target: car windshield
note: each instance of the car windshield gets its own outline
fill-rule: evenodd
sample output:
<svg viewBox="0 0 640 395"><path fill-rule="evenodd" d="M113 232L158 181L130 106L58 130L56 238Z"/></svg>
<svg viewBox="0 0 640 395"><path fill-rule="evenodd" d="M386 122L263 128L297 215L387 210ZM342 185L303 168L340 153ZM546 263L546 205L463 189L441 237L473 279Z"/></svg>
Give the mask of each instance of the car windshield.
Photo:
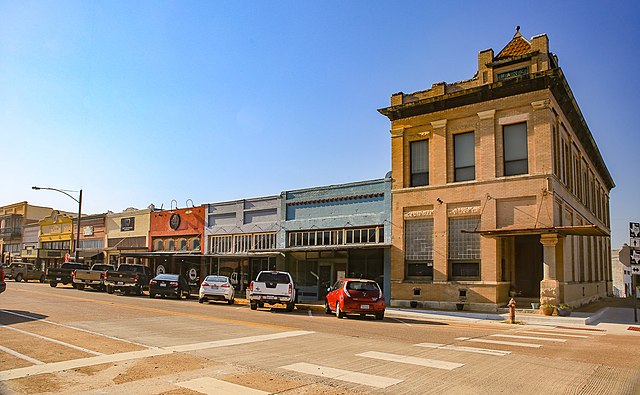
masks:
<svg viewBox="0 0 640 395"><path fill-rule="evenodd" d="M178 281L178 277L180 276L173 274L161 274L157 276L156 275L155 280L172 281Z"/></svg>
<svg viewBox="0 0 640 395"><path fill-rule="evenodd" d="M379 289L378 285L376 283L372 282L371 282L352 281L347 284L347 290L364 291L378 291Z"/></svg>
<svg viewBox="0 0 640 395"><path fill-rule="evenodd" d="M267 282L272 283L274 282L280 284L288 284L290 281L289 277L286 273L268 272L262 272L257 279L258 282Z"/></svg>
<svg viewBox="0 0 640 395"><path fill-rule="evenodd" d="M131 265L123 264L119 266L118 271L125 271L142 273L144 268L143 266L135 265Z"/></svg>
<svg viewBox="0 0 640 395"><path fill-rule="evenodd" d="M112 270L114 269L113 266L109 265L94 265L92 268L92 270L96 270L103 271Z"/></svg>
<svg viewBox="0 0 640 395"><path fill-rule="evenodd" d="M205 281L210 282L215 282L224 283L228 282L228 278L223 276L209 276L207 277L206 277Z"/></svg>
<svg viewBox="0 0 640 395"><path fill-rule="evenodd" d="M86 268L86 266L82 264L78 263L63 263L61 267L62 268L67 269L71 268L72 269L81 269Z"/></svg>

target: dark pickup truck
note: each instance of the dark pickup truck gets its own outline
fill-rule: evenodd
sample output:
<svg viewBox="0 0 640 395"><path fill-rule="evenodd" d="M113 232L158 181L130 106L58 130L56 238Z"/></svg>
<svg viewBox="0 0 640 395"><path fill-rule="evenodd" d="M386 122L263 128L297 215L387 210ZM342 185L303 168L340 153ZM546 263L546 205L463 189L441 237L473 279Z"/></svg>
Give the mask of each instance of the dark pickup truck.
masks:
<svg viewBox="0 0 640 395"><path fill-rule="evenodd" d="M56 287L58 283L67 284L72 284L75 289L75 284L73 284L72 276L71 275L74 270L81 270L88 269L90 266L79 263L73 262L64 262L60 268L48 268L46 271L46 279L49 283L51 287Z"/></svg>
<svg viewBox="0 0 640 395"><path fill-rule="evenodd" d="M152 278L151 271L147 266L134 264L121 264L116 271L107 271L105 274L105 278L104 283L106 287L107 293L112 294L117 290L122 291L126 294L135 293L133 294L142 295L144 290L148 289L150 279Z"/></svg>

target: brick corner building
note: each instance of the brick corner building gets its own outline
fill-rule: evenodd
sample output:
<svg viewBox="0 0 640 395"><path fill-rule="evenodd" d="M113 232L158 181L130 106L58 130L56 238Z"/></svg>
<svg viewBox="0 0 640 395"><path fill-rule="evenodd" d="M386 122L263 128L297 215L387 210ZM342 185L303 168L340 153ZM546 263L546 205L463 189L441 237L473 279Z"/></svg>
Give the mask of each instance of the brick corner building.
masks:
<svg viewBox="0 0 640 395"><path fill-rule="evenodd" d="M391 286L392 304L451 309L457 307L494 311L515 295L520 307L529 303L564 303L577 306L612 293L610 249L609 192L615 185L554 54L550 53L547 35L539 35L527 40L518 32L496 56L491 48L478 53L478 71L472 79L451 83L434 83L430 89L407 94L401 92L391 95L391 105L378 111L391 120L392 158L392 215Z"/></svg>

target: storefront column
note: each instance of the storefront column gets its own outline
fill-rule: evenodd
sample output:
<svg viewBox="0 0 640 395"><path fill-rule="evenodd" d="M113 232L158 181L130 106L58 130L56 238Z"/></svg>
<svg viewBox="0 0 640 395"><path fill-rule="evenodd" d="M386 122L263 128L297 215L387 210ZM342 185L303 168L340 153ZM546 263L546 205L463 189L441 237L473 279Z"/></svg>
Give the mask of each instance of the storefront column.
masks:
<svg viewBox="0 0 640 395"><path fill-rule="evenodd" d="M556 304L560 303L559 282L556 276L557 263L556 256L556 250L559 239L558 234L542 234L540 240L543 246L543 278L540 284L540 303L548 303L556 305Z"/></svg>

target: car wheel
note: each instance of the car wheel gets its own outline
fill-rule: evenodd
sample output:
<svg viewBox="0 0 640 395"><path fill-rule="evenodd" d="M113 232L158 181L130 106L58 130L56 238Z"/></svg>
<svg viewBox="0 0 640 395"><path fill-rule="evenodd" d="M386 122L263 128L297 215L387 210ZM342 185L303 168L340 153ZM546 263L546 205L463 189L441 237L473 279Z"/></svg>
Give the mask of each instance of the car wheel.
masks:
<svg viewBox="0 0 640 395"><path fill-rule="evenodd" d="M46 282L45 281L45 276L43 275L39 278L39 282L42 283Z"/></svg>
<svg viewBox="0 0 640 395"><path fill-rule="evenodd" d="M336 317L340 319L344 317L345 315L340 309L339 302L336 302L336 307L335 311Z"/></svg>
<svg viewBox="0 0 640 395"><path fill-rule="evenodd" d="M72 288L77 289L78 289L78 285L76 283L72 283Z"/></svg>
<svg viewBox="0 0 640 395"><path fill-rule="evenodd" d="M85 286L84 284L77 284L76 287L76 289L80 290L84 290Z"/></svg>
<svg viewBox="0 0 640 395"><path fill-rule="evenodd" d="M182 298L182 291L178 290L178 292L176 294L176 299L181 300Z"/></svg>
<svg viewBox="0 0 640 395"><path fill-rule="evenodd" d="M15 278L15 282L20 282L24 279L23 278L22 274L18 274Z"/></svg>
<svg viewBox="0 0 640 395"><path fill-rule="evenodd" d="M50 284L49 282L50 286L55 288L57 285L57 283L55 282L50 282Z"/></svg>
<svg viewBox="0 0 640 395"><path fill-rule="evenodd" d="M287 303L286 306L286 311L288 312L292 312L294 310L295 304L294 302L290 302L292 303Z"/></svg>
<svg viewBox="0 0 640 395"><path fill-rule="evenodd" d="M155 299L155 294L151 293L150 292L149 297L153 299L154 297Z"/></svg>
<svg viewBox="0 0 640 395"><path fill-rule="evenodd" d="M228 300L228 303L229 305L233 305L234 303L234 299L232 296L232 298Z"/></svg>
<svg viewBox="0 0 640 395"><path fill-rule="evenodd" d="M332 314L332 311L330 306L328 300L325 299L325 313L328 314Z"/></svg>
<svg viewBox="0 0 640 395"><path fill-rule="evenodd" d="M113 294L114 292L114 288L111 286L107 286L106 288L106 292L109 294Z"/></svg>
<svg viewBox="0 0 640 395"><path fill-rule="evenodd" d="M258 306L258 304L254 302L251 302L250 305L251 310L257 310Z"/></svg>
<svg viewBox="0 0 640 395"><path fill-rule="evenodd" d="M264 308L264 303L262 302L258 302L258 307L263 308Z"/></svg>
<svg viewBox="0 0 640 395"><path fill-rule="evenodd" d="M375 316L376 320L383 320L384 316L384 310L383 312L377 313L375 313Z"/></svg>
<svg viewBox="0 0 640 395"><path fill-rule="evenodd" d="M204 302L204 298L199 298L198 301L199 303L203 304Z"/></svg>

